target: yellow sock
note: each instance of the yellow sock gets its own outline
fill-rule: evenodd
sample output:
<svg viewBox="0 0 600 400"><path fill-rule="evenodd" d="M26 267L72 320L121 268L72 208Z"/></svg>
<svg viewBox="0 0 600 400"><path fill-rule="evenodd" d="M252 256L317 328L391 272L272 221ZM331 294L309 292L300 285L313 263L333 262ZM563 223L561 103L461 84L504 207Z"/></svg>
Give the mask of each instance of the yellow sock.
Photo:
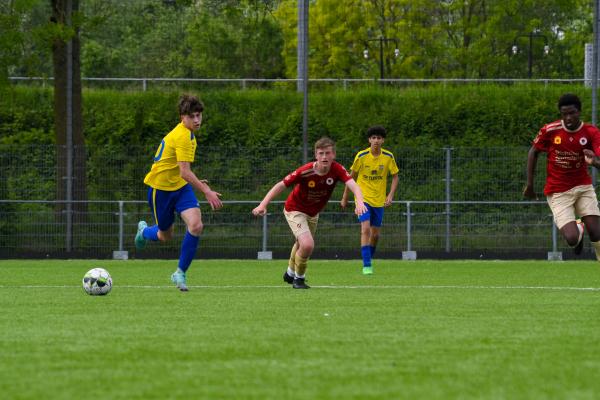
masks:
<svg viewBox="0 0 600 400"><path fill-rule="evenodd" d="M307 257L302 257L298 254L296 254L295 257L295 270L296 276L297 276L301 277L305 275L307 267L307 262L309 258Z"/></svg>
<svg viewBox="0 0 600 400"><path fill-rule="evenodd" d="M296 268L296 261L295 263L296 252L298 247L296 242L292 248L290 255L289 262L289 264L288 265L291 270L295 272Z"/></svg>
<svg viewBox="0 0 600 400"><path fill-rule="evenodd" d="M591 243L594 248L597 260L600 261L600 241L596 241L598 242L591 242Z"/></svg>

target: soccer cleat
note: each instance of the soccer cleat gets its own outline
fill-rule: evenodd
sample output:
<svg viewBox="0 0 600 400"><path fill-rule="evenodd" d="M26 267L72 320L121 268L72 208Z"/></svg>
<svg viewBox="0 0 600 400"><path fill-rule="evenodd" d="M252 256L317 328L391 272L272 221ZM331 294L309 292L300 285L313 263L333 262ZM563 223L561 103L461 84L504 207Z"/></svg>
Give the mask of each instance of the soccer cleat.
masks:
<svg viewBox="0 0 600 400"><path fill-rule="evenodd" d="M373 274L373 270L372 266L364 266L362 270L363 275L371 275Z"/></svg>
<svg viewBox="0 0 600 400"><path fill-rule="evenodd" d="M136 249L140 250L144 248L145 248L147 241L144 237L143 234L144 229L147 227L147 223L143 220L138 222L138 229L135 238L135 245Z"/></svg>
<svg viewBox="0 0 600 400"><path fill-rule="evenodd" d="M309 289L310 287L305 282L305 278L299 278L295 277L293 281L293 288L296 289Z"/></svg>
<svg viewBox="0 0 600 400"><path fill-rule="evenodd" d="M577 220L576 223L577 223L577 227L579 231L579 240L577 244L573 247L573 251L575 255L579 255L582 253L583 247L583 242L584 244L583 238L585 230L585 225L581 220Z"/></svg>
<svg viewBox="0 0 600 400"><path fill-rule="evenodd" d="M286 270L283 275L283 281L289 284L293 284L294 280L294 277L289 275L287 272Z"/></svg>
<svg viewBox="0 0 600 400"><path fill-rule="evenodd" d="M186 283L186 277L185 273L178 270L171 275L171 280L176 286L181 291L188 291L188 289Z"/></svg>

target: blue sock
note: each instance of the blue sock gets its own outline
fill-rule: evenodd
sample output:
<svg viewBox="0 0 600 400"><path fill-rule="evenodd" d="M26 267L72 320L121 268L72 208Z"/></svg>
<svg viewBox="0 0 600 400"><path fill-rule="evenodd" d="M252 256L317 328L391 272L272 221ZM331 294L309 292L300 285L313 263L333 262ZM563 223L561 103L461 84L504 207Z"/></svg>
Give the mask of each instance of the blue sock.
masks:
<svg viewBox="0 0 600 400"><path fill-rule="evenodd" d="M366 267L370 267L371 265L371 251L370 246L366 245L361 247L361 253L363 261L363 266Z"/></svg>
<svg viewBox="0 0 600 400"><path fill-rule="evenodd" d="M376 247L376 246L369 246L370 248L371 257L372 259L375 253Z"/></svg>
<svg viewBox="0 0 600 400"><path fill-rule="evenodd" d="M143 232L143 237L148 240L154 241L158 241L158 232L159 230L158 225L153 225L153 226L145 228Z"/></svg>
<svg viewBox="0 0 600 400"><path fill-rule="evenodd" d="M186 272L190 265L195 255L198 245L199 241L199 237L191 235L187 230L182 243L178 268L184 272Z"/></svg>

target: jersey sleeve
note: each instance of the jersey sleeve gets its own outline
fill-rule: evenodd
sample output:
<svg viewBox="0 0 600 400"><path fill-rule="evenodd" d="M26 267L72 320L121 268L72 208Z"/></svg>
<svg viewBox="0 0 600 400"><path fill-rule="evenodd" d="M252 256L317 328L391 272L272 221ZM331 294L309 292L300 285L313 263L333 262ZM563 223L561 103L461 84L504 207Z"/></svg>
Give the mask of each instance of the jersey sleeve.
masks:
<svg viewBox="0 0 600 400"><path fill-rule="evenodd" d="M284 177L283 182L286 187L289 187L293 185L299 181L300 174L302 167L300 167L286 176Z"/></svg>
<svg viewBox="0 0 600 400"><path fill-rule="evenodd" d="M352 179L351 175L348 172L342 165L336 162L334 162L332 166L339 180L340 180L345 183L351 179Z"/></svg>
<svg viewBox="0 0 600 400"><path fill-rule="evenodd" d="M394 156L392 154L389 163L389 173L390 175L394 175L398 174L399 170Z"/></svg>
<svg viewBox="0 0 600 400"><path fill-rule="evenodd" d="M359 154L358 152L354 159L352 166L351 165L350 170L358 173L359 172L362 165L362 159L363 158L359 157L360 152Z"/></svg>
<svg viewBox="0 0 600 400"><path fill-rule="evenodd" d="M548 135L546 128L546 126L543 126L539 131L537 135L534 139L532 143L534 147L540 151L545 152L547 152L549 148L550 142L550 135Z"/></svg>
<svg viewBox="0 0 600 400"><path fill-rule="evenodd" d="M190 137L183 133L176 136L175 141L175 149L177 162L194 162L195 150L192 144L192 140L190 140Z"/></svg>
<svg viewBox="0 0 600 400"><path fill-rule="evenodd" d="M600 156L600 131L597 127L592 127L593 131L591 132L592 140L592 149L597 156Z"/></svg>

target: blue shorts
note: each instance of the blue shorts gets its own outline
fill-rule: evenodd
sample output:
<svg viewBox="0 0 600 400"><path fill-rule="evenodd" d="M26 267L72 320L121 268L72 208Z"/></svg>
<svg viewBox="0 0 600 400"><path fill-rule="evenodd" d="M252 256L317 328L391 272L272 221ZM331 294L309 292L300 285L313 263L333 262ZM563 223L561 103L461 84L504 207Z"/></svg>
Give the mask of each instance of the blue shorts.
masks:
<svg viewBox="0 0 600 400"><path fill-rule="evenodd" d="M359 222L370 221L370 225L373 227L381 227L384 213L384 207L373 207L366 203L364 204L367 208L367 212L363 214L358 217Z"/></svg>
<svg viewBox="0 0 600 400"><path fill-rule="evenodd" d="M148 201L151 211L154 215L155 221L161 231L166 231L173 225L175 218L175 212L179 213L191 208L199 207L198 201L190 184L188 184L175 191L165 191L149 187L148 192Z"/></svg>

